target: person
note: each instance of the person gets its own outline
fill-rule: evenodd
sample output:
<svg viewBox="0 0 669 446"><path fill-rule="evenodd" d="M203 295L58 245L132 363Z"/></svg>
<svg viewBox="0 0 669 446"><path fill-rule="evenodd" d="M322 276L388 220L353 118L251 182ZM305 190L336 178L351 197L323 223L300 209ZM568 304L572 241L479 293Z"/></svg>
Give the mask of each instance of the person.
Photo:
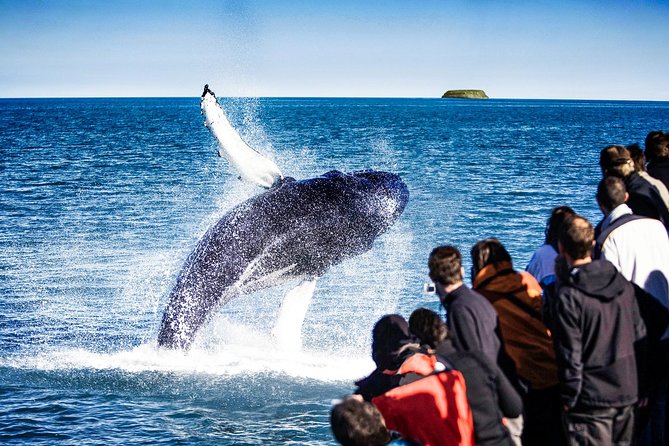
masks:
<svg viewBox="0 0 669 446"><path fill-rule="evenodd" d="M555 260L557 256L557 239L560 227L566 216L575 214L574 210L568 206L558 206L553 209L546 223L544 244L534 252L532 257L525 270L530 273L539 283L543 289L555 281L555 274L554 270Z"/></svg>
<svg viewBox="0 0 669 446"><path fill-rule="evenodd" d="M669 210L665 204L658 190L648 181L641 176L635 171L633 162L627 148L617 145L605 147L600 153L600 165L604 177L609 176L616 176L622 179L625 183L629 197L627 204L632 210L634 214L657 219L661 221L665 227L669 229Z"/></svg>
<svg viewBox="0 0 669 446"><path fill-rule="evenodd" d="M669 311L669 238L663 225L657 220L633 215L631 210L625 203L628 196L623 181L615 177L608 177L599 182L597 193L597 201L604 217L600 224L602 231L596 241L594 257L610 261L626 279L642 288L651 295L664 307L665 311ZM665 330L657 340L649 339L649 355L656 359L649 365L647 385L650 399L647 412L642 412L637 423L641 429L649 416L651 421L646 434L646 443L664 444L666 396L669 383L669 330ZM663 311L655 309L652 313L655 318ZM645 318L648 326L650 322Z"/></svg>
<svg viewBox="0 0 669 446"><path fill-rule="evenodd" d="M427 446L468 446L474 444L474 431L472 414L467 400L465 382L460 372L447 367L415 343L416 339L409 331L409 326L402 316L395 314L382 317L375 325L373 332L372 355L377 367L371 375L356 383L358 387L355 393L365 399L369 398L381 413L389 429L399 432L403 437Z"/></svg>
<svg viewBox="0 0 669 446"><path fill-rule="evenodd" d="M501 337L497 313L488 300L465 285L463 281L464 272L461 253L456 247L449 245L443 245L433 249L428 258L429 277L434 282L437 294L446 312L446 324L454 347L459 351L480 352L492 362L498 364L512 383L517 381L515 366L503 347Z"/></svg>
<svg viewBox="0 0 669 446"><path fill-rule="evenodd" d="M388 430L381 414L373 404L350 397L332 407L330 414L330 424L334 437L343 446L382 446L386 445L401 446L420 446L420 444L401 438L398 433Z"/></svg>
<svg viewBox="0 0 669 446"><path fill-rule="evenodd" d="M503 446L511 446L515 444L509 431L503 423L503 418L516 418L522 414L522 401L519 395L499 367L480 352L457 351L451 341L447 327L438 314L428 309L420 308L412 313L409 319L409 326L412 333L418 337L423 345L436 354L438 359L452 365L454 369L460 371L465 379L467 396L473 417L476 446L496 445Z"/></svg>
<svg viewBox="0 0 669 446"><path fill-rule="evenodd" d="M402 316L397 314L389 314L379 319L372 330L372 358L376 365L375 370L368 376L355 383L357 387L354 393L362 396L365 401L369 401L373 398L404 383L402 375L396 373L407 359L421 350L418 339L410 333L408 324Z"/></svg>
<svg viewBox="0 0 669 446"><path fill-rule="evenodd" d="M622 276L610 262L603 260L592 260L591 253L594 242L594 228L584 217L572 216L565 220L559 235L559 252L569 266L568 272L558 277L555 330L555 341L561 387L560 396L565 409L564 418L570 445L629 445L633 436L633 408L638 399L638 380L635 347L646 335L645 326L640 316L633 285Z"/></svg>
<svg viewBox="0 0 669 446"><path fill-rule="evenodd" d="M601 230L596 242L595 257L610 261L626 279L638 285L651 294L669 309L669 238L663 225L656 220L633 215L632 211L625 203L629 197L623 181L616 177L606 177L600 181L597 191L597 202L604 216L599 226Z"/></svg>
<svg viewBox="0 0 669 446"><path fill-rule="evenodd" d="M559 421L560 408L557 369L553 344L550 332L543 322L541 298L542 288L531 274L514 270L510 255L503 245L497 239L489 238L477 242L471 249L473 289L488 299L498 313L502 338L506 351L516 365L518 376L527 382L529 388L523 399L525 409L524 414L525 425L522 436L523 445L563 444L562 427Z"/></svg>
<svg viewBox="0 0 669 446"><path fill-rule="evenodd" d="M657 130L649 132L645 140L645 157L647 161L647 172L653 177L662 181L669 190L669 133Z"/></svg>
<svg viewBox="0 0 669 446"><path fill-rule="evenodd" d="M669 209L669 191L664 183L660 180L650 175L646 170L645 164L646 164L644 153L639 145L637 143L626 146L632 160L634 169L638 175L653 186L658 192L665 206Z"/></svg>

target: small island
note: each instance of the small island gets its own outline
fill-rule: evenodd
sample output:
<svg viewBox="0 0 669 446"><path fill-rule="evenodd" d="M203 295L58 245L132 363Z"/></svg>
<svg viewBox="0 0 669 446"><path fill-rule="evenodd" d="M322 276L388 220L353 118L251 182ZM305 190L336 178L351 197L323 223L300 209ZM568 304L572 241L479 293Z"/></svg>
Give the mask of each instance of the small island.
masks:
<svg viewBox="0 0 669 446"><path fill-rule="evenodd" d="M486 93L482 90L447 90L442 96L442 98L448 98L481 99L487 99L489 98Z"/></svg>

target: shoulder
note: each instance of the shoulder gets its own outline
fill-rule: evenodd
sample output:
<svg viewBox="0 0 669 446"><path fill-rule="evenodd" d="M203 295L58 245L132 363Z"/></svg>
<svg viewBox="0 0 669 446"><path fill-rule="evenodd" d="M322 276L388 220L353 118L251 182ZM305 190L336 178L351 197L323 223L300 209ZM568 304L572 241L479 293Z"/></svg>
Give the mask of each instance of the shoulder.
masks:
<svg viewBox="0 0 669 446"><path fill-rule="evenodd" d="M634 215L632 218L628 217L627 221L623 222L618 226L614 228L602 242L602 245L610 244L613 242L618 242L622 239L634 238L635 239L654 239L659 242L663 242L669 239L667 235L667 231L664 225L659 220L652 218Z"/></svg>

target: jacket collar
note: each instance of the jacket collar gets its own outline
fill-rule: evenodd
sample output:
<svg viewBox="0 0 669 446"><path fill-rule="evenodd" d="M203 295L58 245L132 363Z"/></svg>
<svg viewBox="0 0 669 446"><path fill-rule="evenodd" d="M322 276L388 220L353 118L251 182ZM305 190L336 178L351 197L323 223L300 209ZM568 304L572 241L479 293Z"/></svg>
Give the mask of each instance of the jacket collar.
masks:
<svg viewBox="0 0 669 446"><path fill-rule="evenodd" d="M634 212L624 202L611 211L602 221L601 227L601 231L603 231L609 226L616 220L622 216L627 214L631 214Z"/></svg>

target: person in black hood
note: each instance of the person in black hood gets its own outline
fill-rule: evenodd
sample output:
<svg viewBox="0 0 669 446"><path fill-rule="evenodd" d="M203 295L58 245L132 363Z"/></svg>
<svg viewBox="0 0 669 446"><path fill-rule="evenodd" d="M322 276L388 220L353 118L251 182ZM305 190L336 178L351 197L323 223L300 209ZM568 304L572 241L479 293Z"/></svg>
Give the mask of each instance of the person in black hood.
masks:
<svg viewBox="0 0 669 446"><path fill-rule="evenodd" d="M417 338L410 333L408 322L399 314L390 314L382 317L375 325L372 332L372 356L377 368L367 377L356 382L357 389L355 393L360 395L367 401L389 390L402 384L402 376L392 373L398 370L407 358L420 350L419 342Z"/></svg>
<svg viewBox="0 0 669 446"><path fill-rule="evenodd" d="M610 262L590 259L595 235L592 225L583 217L573 216L566 219L561 229L559 239L559 251L569 268L558 277L557 298L555 304L554 337L561 389L561 396L565 412L565 424L570 443L579 445L628 444L632 440L634 429L634 405L639 398L638 385L637 361L640 350L634 351L645 342L646 328L641 317L633 285L624 278Z"/></svg>

